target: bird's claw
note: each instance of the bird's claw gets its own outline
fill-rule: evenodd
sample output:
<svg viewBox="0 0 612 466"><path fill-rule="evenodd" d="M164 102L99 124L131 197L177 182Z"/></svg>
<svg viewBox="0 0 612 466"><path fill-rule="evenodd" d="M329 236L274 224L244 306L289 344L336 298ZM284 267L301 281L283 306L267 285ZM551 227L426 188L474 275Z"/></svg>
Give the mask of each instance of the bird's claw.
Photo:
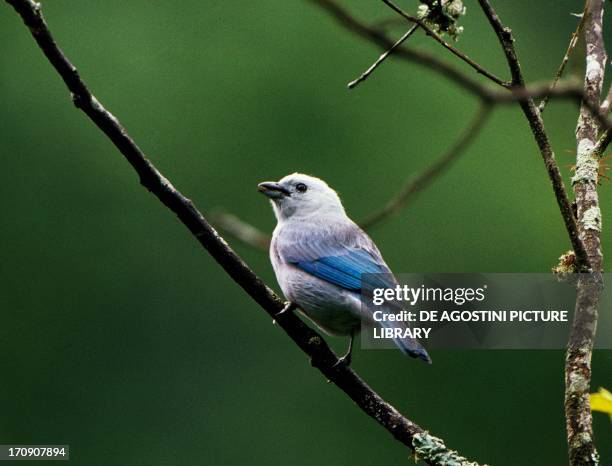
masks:
<svg viewBox="0 0 612 466"><path fill-rule="evenodd" d="M337 362L331 368L335 368L341 365L346 365L344 366L349 367L352 361L352 355L350 354L345 355L345 356L338 358Z"/></svg>
<svg viewBox="0 0 612 466"><path fill-rule="evenodd" d="M277 318L282 315L288 312L290 312L296 308L296 306L295 304L291 302L287 302L283 309L276 314L275 313L274 318Z"/></svg>

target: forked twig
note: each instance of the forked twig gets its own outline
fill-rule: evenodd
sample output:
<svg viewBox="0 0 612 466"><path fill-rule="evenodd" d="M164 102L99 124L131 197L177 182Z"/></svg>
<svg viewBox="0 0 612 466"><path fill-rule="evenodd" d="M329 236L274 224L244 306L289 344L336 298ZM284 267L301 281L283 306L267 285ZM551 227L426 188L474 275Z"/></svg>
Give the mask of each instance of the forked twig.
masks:
<svg viewBox="0 0 612 466"><path fill-rule="evenodd" d="M389 49L382 53L376 61L356 79L347 84L347 88L352 89L365 80L374 72L377 67L381 65L384 60L399 47L418 29L418 25L414 24L408 31L402 35L399 40L392 45Z"/></svg>

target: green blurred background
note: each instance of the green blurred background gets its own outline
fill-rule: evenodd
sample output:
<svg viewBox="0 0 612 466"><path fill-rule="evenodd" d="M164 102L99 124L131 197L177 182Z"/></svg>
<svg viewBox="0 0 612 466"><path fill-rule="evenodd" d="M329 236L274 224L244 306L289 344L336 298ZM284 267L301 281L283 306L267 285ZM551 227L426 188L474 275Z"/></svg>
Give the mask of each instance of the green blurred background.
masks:
<svg viewBox="0 0 612 466"><path fill-rule="evenodd" d="M73 465L190 465L194 464L337 465L412 464L408 451L323 378L279 328L223 272L172 214L139 185L137 177L110 142L72 105L68 93L11 7L0 1L0 210L3 219L0 231L0 371L0 443L69 443ZM269 232L274 226L270 205L255 190L257 183L296 171L319 175L340 191L350 215L359 220L384 203L410 175L424 168L450 145L476 110L476 100L444 78L421 67L391 60L357 90L349 92L345 86L376 58L380 51L338 27L328 16L307 1L210 2L43 0L45 16L56 38L98 98L118 117L160 170L205 213L221 207ZM480 138L454 168L401 213L370 232L396 272L547 272L569 245L543 164L520 110L508 107L497 110ZM384 397L411 418L471 458L494 465L567 465L563 412L563 351L433 351L434 366L419 364L394 351L356 351L353 367ZM583 1L494 1L504 21L513 28L526 77L531 81L549 79L557 68L577 19L568 13L581 10ZM508 76L501 51L475 1L468 0L460 48L500 75ZM546 123L567 182L575 145L576 105L554 101L545 112ZM229 241L261 277L278 289L266 253ZM596 438L604 465L612 463L612 426L607 416L595 413ZM593 387L612 387L612 352L599 350L593 357ZM381 2L360 0L344 3L370 22L394 17ZM470 72L421 33L410 39L411 46L428 49ZM612 209L612 185L604 183L601 190L604 227ZM603 232L604 253L612 247L610 227ZM331 338L334 348L343 350L347 341ZM417 1L402 1L401 5L414 12Z"/></svg>

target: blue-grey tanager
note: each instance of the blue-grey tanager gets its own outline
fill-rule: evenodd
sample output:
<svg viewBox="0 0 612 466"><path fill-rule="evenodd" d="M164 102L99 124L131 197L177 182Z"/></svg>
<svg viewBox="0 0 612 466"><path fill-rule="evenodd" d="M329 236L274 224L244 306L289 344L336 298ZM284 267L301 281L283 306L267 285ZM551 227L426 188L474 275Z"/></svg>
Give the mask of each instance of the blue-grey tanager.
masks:
<svg viewBox="0 0 612 466"><path fill-rule="evenodd" d="M360 330L362 321L372 326L374 309L370 304L361 301L362 274L385 274L365 276L393 288L398 284L376 246L366 233L347 216L337 193L322 180L311 176L296 173L283 178L278 182L263 182L258 185L259 191L270 198L277 221L270 246L270 257L279 284L288 302L285 311L297 307L326 332L333 335L351 336L348 352L340 360L350 365L354 335ZM394 338L395 344L407 355L431 362L426 350L414 338ZM386 327L406 329L406 324L400 321L386 322L379 323ZM389 313L398 312L389 308L385 311Z"/></svg>

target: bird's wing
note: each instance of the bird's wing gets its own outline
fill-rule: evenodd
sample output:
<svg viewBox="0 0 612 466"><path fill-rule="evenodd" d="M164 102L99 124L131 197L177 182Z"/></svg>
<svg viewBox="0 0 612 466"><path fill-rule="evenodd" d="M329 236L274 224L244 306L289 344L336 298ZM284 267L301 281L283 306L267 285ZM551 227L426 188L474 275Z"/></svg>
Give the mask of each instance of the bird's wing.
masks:
<svg viewBox="0 0 612 466"><path fill-rule="evenodd" d="M359 292L362 288L362 280L367 280L367 287L392 287L397 283L373 242L359 227L352 223L340 227L325 229L319 232L312 232L306 235L287 235L278 245L282 256L285 261L316 277L351 291ZM375 274L364 277L363 274Z"/></svg>

